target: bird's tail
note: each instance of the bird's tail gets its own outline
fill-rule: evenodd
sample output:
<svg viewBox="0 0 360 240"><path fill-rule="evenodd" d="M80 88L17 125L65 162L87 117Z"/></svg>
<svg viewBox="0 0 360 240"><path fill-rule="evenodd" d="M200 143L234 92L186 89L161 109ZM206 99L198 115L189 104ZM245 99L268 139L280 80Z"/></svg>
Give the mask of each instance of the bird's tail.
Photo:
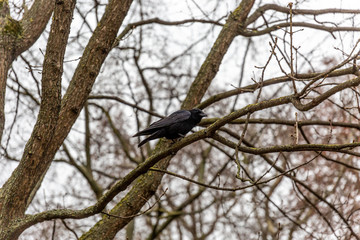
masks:
<svg viewBox="0 0 360 240"><path fill-rule="evenodd" d="M140 147L149 141L157 138L163 137L162 134L162 130L161 132L160 130L156 132L150 135L150 136L146 138L138 144L138 147Z"/></svg>
<svg viewBox="0 0 360 240"><path fill-rule="evenodd" d="M145 139L138 144L138 146L139 148L150 140L151 139L147 138Z"/></svg>

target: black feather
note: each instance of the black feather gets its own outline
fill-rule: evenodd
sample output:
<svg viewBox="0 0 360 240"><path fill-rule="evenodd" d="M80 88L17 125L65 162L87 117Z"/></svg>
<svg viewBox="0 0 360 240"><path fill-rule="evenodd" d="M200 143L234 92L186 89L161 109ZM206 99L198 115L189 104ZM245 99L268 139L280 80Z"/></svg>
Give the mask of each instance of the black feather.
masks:
<svg viewBox="0 0 360 240"><path fill-rule="evenodd" d="M155 139L164 137L168 139L175 139L180 137L184 137L188 132L200 122L203 117L208 116L204 112L199 109L195 109L189 110L181 110L177 111L166 117L158 121L153 123L147 128L135 134L133 137L145 135L151 135L139 143L138 147L140 147L149 141Z"/></svg>

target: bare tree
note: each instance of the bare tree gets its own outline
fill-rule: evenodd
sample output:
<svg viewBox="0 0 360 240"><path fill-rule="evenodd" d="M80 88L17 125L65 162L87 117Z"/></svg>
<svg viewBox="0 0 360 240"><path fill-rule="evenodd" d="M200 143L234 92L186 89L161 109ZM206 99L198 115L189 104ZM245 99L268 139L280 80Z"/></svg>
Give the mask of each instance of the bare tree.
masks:
<svg viewBox="0 0 360 240"><path fill-rule="evenodd" d="M209 238L248 239L360 239L358 206L359 164L359 77L359 10L342 8L309 9L306 1L283 5L251 0L233 1L227 5L222 1L187 1L180 7L165 2L157 4L143 1L96 1L91 4L73 1L35 1L31 4L0 2L0 57L1 97L0 125L3 169L11 169L0 190L0 239L14 239L30 236L40 238L113 239L117 237L131 239L205 239ZM179 108L190 109L196 107L203 109L210 117L201 122L202 129L174 143L165 139L136 148L137 139L131 137L136 131ZM51 27L46 27L52 13ZM42 51L45 42L47 51Z"/></svg>

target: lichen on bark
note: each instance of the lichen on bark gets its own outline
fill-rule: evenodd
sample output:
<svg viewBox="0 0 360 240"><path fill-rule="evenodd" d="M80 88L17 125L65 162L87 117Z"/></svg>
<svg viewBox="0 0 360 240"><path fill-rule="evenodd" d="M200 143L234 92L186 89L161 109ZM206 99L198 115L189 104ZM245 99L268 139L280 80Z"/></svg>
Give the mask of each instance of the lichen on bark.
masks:
<svg viewBox="0 0 360 240"><path fill-rule="evenodd" d="M16 38L21 38L23 34L23 30L22 26L19 21L18 21L14 19L9 16L8 15L5 19L5 23L1 30L2 34L9 35L10 35ZM1 5L1 1L0 3Z"/></svg>

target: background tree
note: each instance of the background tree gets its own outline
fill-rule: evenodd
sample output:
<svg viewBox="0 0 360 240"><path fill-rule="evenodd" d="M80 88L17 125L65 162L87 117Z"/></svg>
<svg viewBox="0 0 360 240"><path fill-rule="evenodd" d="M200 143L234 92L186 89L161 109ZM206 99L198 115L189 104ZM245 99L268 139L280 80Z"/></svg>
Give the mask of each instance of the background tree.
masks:
<svg viewBox="0 0 360 240"><path fill-rule="evenodd" d="M0 191L0 239L34 238L41 239L111 239L118 238L139 239L205 239L209 238L244 239L341 239L360 238L358 202L359 170L359 73L357 61L359 54L359 11L342 1L321 9L304 1L293 3L274 2L270 4L255 0L229 1L188 1L182 2L114 1L77 2L67 1L36 1L23 3L0 1L1 67L0 125L2 134L1 149L2 187ZM189 109L195 107L202 108L210 117L201 122L202 129L175 143L163 139L137 148L138 139L130 137L154 121L180 108ZM52 12L51 24L45 28Z"/></svg>

